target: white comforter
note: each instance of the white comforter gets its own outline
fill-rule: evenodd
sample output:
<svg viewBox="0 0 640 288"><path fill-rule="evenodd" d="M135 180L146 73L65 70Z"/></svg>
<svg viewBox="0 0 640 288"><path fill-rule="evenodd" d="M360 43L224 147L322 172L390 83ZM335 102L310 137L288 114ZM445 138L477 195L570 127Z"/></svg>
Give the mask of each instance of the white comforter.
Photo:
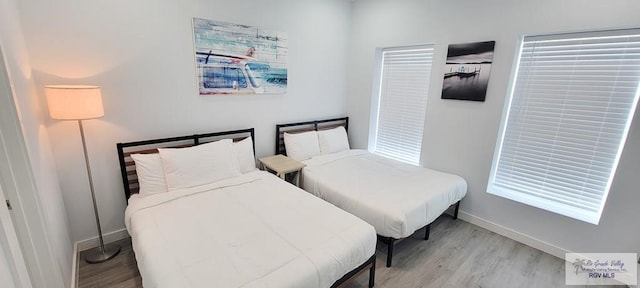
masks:
<svg viewBox="0 0 640 288"><path fill-rule="evenodd" d="M345 274L363 263L374 254L376 242L375 230L367 223L293 186L266 172L256 171L237 177L198 187L144 197L132 196L125 214L125 222L132 239L136 257L145 288L160 287L328 287Z"/></svg>
<svg viewBox="0 0 640 288"><path fill-rule="evenodd" d="M451 205L462 199L466 194L467 182L459 176L407 164L372 154L363 150L348 150L331 154L316 156L303 162L307 165L303 171L303 188L313 194L359 217L374 226L379 235L396 238L403 238L412 234L417 230L433 221Z"/></svg>

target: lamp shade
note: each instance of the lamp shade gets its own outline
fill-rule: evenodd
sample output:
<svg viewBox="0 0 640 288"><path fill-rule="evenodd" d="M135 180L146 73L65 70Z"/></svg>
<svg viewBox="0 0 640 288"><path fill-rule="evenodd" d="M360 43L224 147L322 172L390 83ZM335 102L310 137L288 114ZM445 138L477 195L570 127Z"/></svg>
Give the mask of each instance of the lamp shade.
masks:
<svg viewBox="0 0 640 288"><path fill-rule="evenodd" d="M45 93L47 100L50 116L52 119L67 120L76 120L96 118L104 116L103 104L102 103L101 91L99 86L77 85L49 85L45 87Z"/></svg>

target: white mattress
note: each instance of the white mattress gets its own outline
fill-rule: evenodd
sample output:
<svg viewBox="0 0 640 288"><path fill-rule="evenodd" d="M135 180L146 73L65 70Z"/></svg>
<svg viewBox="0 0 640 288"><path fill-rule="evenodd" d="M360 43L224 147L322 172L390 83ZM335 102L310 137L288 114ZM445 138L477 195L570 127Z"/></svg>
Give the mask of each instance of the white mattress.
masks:
<svg viewBox="0 0 640 288"><path fill-rule="evenodd" d="M376 231L379 235L400 239L409 236L419 229L432 222L448 208L466 195L467 184L464 179L456 175L415 166L375 155L363 150L348 150L331 154L316 156L303 162L308 165L303 169L302 187L309 192L364 220L375 227Z"/></svg>
<svg viewBox="0 0 640 288"><path fill-rule="evenodd" d="M132 196L125 213L125 222L131 237L144 288L166 287L328 287L348 272L362 264L374 254L376 242L375 230L371 225L293 186L266 172L256 171L234 178L199 187L159 194L146 197Z"/></svg>

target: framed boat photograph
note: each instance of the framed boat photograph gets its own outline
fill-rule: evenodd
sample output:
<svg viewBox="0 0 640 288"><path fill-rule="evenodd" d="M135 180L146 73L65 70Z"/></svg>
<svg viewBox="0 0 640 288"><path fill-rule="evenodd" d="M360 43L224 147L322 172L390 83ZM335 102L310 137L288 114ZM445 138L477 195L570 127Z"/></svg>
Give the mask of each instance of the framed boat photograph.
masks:
<svg viewBox="0 0 640 288"><path fill-rule="evenodd" d="M495 41L488 41L484 42L479 42L463 44L453 44L449 45L448 50L442 90L442 99L452 99L476 101L485 101L486 94L492 62Z"/></svg>
<svg viewBox="0 0 640 288"><path fill-rule="evenodd" d="M288 52L288 40L287 33L250 26L197 18L193 18L193 28L194 52L199 95L252 94L279 94L286 93L288 76L287 64Z"/></svg>

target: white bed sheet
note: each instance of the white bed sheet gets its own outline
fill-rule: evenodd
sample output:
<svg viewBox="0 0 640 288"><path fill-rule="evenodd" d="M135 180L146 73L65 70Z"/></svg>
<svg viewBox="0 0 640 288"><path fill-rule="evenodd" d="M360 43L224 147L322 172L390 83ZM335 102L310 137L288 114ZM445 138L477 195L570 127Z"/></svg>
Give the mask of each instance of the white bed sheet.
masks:
<svg viewBox="0 0 640 288"><path fill-rule="evenodd" d="M375 230L371 225L293 186L266 172L256 171L241 176L194 188L185 189L146 197L132 196L125 213L125 222L131 237L144 288L164 287L328 287L348 272L362 264L374 254L376 242Z"/></svg>
<svg viewBox="0 0 640 288"><path fill-rule="evenodd" d="M467 182L459 176L407 164L376 155L363 150L353 149L325 155L316 156L303 162L307 165L303 170L302 186L305 190L364 220L375 227L376 231L379 235L400 239L409 236L422 227L432 222L449 207L466 196Z"/></svg>

